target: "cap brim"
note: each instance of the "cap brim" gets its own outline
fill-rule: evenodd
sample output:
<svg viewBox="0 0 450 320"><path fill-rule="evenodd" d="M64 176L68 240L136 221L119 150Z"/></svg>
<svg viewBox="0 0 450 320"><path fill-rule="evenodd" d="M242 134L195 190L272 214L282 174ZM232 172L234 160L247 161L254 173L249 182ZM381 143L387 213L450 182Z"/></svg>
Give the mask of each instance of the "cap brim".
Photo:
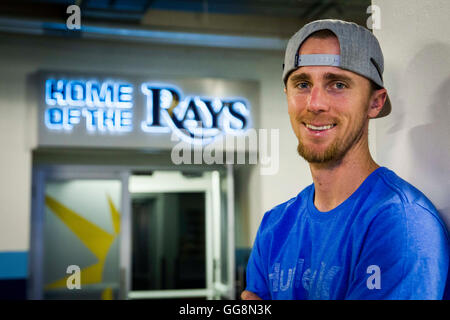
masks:
<svg viewBox="0 0 450 320"><path fill-rule="evenodd" d="M380 112L375 118L379 118L384 117L390 114L391 110L392 109L390 99L388 94L386 97L385 105L384 103L384 105Z"/></svg>

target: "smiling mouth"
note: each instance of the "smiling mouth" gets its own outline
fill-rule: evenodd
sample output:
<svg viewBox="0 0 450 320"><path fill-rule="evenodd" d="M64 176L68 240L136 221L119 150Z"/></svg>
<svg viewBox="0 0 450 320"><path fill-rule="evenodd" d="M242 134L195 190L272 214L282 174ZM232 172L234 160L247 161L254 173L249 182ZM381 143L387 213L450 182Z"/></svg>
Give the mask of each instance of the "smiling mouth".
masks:
<svg viewBox="0 0 450 320"><path fill-rule="evenodd" d="M303 123L308 129L317 132L319 132L328 130L336 126L337 124L334 123L334 124L321 125L319 126L306 123Z"/></svg>

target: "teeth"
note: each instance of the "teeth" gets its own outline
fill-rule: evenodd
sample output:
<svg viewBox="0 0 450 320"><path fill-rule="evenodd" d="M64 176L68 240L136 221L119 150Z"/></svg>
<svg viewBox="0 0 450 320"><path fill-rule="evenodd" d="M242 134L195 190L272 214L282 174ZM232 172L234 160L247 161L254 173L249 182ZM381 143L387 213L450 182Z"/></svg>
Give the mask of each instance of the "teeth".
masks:
<svg viewBox="0 0 450 320"><path fill-rule="evenodd" d="M319 127L308 124L306 124L306 127L313 130L326 130L331 128L335 125L333 124L328 125L324 126L321 126Z"/></svg>

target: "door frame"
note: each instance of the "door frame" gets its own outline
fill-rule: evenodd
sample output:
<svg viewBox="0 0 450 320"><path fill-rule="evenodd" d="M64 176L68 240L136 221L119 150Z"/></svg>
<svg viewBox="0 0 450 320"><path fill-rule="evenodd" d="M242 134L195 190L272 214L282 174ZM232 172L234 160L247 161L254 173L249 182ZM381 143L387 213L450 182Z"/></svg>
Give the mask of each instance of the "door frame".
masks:
<svg viewBox="0 0 450 320"><path fill-rule="evenodd" d="M124 167L119 166L111 167L92 165L33 165L32 182L31 221L30 246L30 259L29 268L30 280L28 284L28 299L37 300L43 299L44 286L43 281L44 240L43 233L45 209L45 188L47 180L87 180L91 179L102 180L117 180L121 181L121 202L120 206L121 218L121 229L125 226L128 221L129 211L127 203L128 199L128 179L129 171ZM125 262L122 257L126 249L122 243L122 239L120 239L119 254L119 259L120 281L119 286L120 290L119 294L119 298L123 298L123 292L126 282L123 278L122 269ZM122 229L120 234L122 235Z"/></svg>
<svg viewBox="0 0 450 320"><path fill-rule="evenodd" d="M195 167L167 166L111 166L89 165L59 165L33 165L32 180L30 251L28 294L28 299L43 299L43 259L44 255L43 238L43 227L45 207L44 201L46 180L95 179L120 180L122 185L121 202L121 223L119 257L120 285L119 299L181 298L202 297L209 299L216 299L223 297L230 299L235 299L235 262L234 217L234 179L233 164L228 164L223 168L199 166ZM152 171L160 170L169 171L200 172L213 172L212 183L217 185L205 191L207 212L205 217L207 257L207 286L203 289L154 290L150 291L131 291L132 232L131 201L129 189L129 179L132 172L141 170ZM213 177L218 170L226 173L227 185L227 213L227 273L227 284L221 283L220 272L220 266L215 266L214 260L220 252L216 249L220 240L220 232L215 232L220 222L220 204L217 212L217 190L218 179ZM209 239L213 239L210 243Z"/></svg>

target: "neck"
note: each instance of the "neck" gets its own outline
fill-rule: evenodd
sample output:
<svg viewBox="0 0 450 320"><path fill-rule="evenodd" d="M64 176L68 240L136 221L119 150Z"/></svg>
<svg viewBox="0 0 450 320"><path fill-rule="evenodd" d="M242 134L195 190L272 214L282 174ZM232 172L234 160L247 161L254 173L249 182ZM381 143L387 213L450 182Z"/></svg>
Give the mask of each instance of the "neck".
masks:
<svg viewBox="0 0 450 320"><path fill-rule="evenodd" d="M356 145L348 151L344 158L337 162L321 163L310 163L310 168L315 188L314 204L318 210L324 212L332 210L347 199L352 193L356 191L366 178L375 170L380 167L372 158L369 151L367 140L361 145Z"/></svg>

